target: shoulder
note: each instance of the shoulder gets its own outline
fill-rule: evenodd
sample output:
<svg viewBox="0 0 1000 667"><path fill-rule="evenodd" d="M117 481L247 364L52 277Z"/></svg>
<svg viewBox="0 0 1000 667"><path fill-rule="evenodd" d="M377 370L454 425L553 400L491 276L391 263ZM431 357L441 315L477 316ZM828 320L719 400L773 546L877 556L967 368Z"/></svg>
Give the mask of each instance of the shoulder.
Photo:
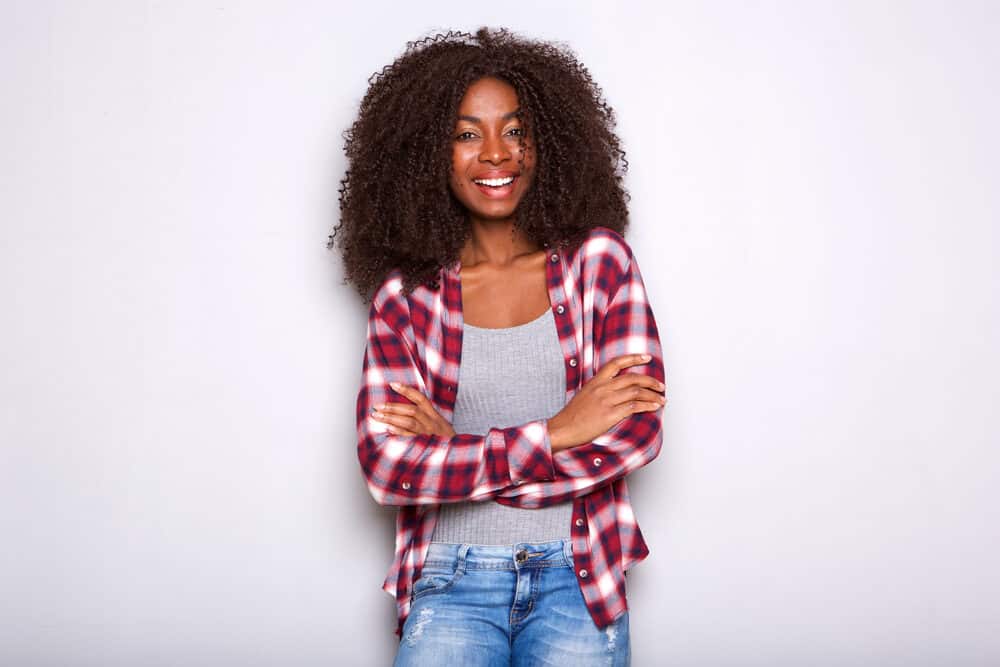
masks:
<svg viewBox="0 0 1000 667"><path fill-rule="evenodd" d="M403 276L401 270L397 268L392 268L383 279L374 293L371 303L371 313L382 312L400 305L405 304L405 299L402 294Z"/></svg>
<svg viewBox="0 0 1000 667"><path fill-rule="evenodd" d="M613 283L627 272L634 258L632 249L622 235L608 227L598 226L591 229L588 234L575 251L572 261L574 265L579 266L584 274L588 274L597 278L606 279Z"/></svg>
<svg viewBox="0 0 1000 667"><path fill-rule="evenodd" d="M392 327L400 331L406 330L414 320L420 321L426 319L429 314L441 310L435 306L441 299L440 290L434 290L426 285L420 285L408 294L403 293L404 274L400 268L393 268L386 275L374 293L369 311L369 319L379 318Z"/></svg>

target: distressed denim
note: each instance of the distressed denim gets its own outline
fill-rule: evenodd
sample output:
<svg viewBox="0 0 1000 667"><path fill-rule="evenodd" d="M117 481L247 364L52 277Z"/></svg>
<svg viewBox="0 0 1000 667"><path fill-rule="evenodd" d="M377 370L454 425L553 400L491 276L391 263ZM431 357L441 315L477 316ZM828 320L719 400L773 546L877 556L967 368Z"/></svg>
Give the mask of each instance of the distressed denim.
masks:
<svg viewBox="0 0 1000 667"><path fill-rule="evenodd" d="M602 666L627 667L631 664L627 611L609 626L600 630L590 616L574 572L570 542L560 540L538 543L521 543L503 546L431 542L420 576L414 583L412 606L404 625L394 667L519 667L564 666L581 667Z"/></svg>

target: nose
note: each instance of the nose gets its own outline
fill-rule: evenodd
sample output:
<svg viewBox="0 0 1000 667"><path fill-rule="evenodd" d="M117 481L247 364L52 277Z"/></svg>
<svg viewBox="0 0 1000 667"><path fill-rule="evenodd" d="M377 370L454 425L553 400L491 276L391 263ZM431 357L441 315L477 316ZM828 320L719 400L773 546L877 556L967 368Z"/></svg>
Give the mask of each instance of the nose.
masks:
<svg viewBox="0 0 1000 667"><path fill-rule="evenodd" d="M483 147L480 156L480 161L487 161L496 164L500 163L510 158L511 154L500 137L493 137L487 136L483 143Z"/></svg>

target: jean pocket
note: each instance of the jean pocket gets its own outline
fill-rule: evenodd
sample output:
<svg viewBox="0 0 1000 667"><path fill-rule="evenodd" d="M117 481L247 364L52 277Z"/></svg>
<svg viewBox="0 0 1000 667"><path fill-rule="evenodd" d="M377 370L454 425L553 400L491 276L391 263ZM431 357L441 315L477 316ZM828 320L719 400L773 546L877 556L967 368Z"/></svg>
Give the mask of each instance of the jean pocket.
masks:
<svg viewBox="0 0 1000 667"><path fill-rule="evenodd" d="M412 589L412 601L429 594L444 592L452 587L463 573L452 563L432 563L424 563L419 577L414 581Z"/></svg>

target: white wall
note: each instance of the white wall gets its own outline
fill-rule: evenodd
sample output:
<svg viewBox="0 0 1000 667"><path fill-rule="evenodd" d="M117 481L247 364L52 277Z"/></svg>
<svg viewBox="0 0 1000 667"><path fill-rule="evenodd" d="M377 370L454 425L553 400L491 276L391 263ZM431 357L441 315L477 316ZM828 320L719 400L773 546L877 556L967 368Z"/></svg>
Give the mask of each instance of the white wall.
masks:
<svg viewBox="0 0 1000 667"><path fill-rule="evenodd" d="M989 2L801 3L765 3L423 3L392 7L388 3L4 2L0 33L0 319L0 663L7 665L387 665L395 651L394 606L379 587L392 556L392 513L369 498L355 457L353 411L363 351L366 309L341 280L339 258L325 249L344 163L340 141L371 74L431 28L501 25L573 46L616 108L631 168L633 226L628 237L640 260L665 345L670 397L663 455L633 477L634 504L652 554L629 578L635 665L988 665L1000 661L997 498L998 276L998 4Z"/></svg>

